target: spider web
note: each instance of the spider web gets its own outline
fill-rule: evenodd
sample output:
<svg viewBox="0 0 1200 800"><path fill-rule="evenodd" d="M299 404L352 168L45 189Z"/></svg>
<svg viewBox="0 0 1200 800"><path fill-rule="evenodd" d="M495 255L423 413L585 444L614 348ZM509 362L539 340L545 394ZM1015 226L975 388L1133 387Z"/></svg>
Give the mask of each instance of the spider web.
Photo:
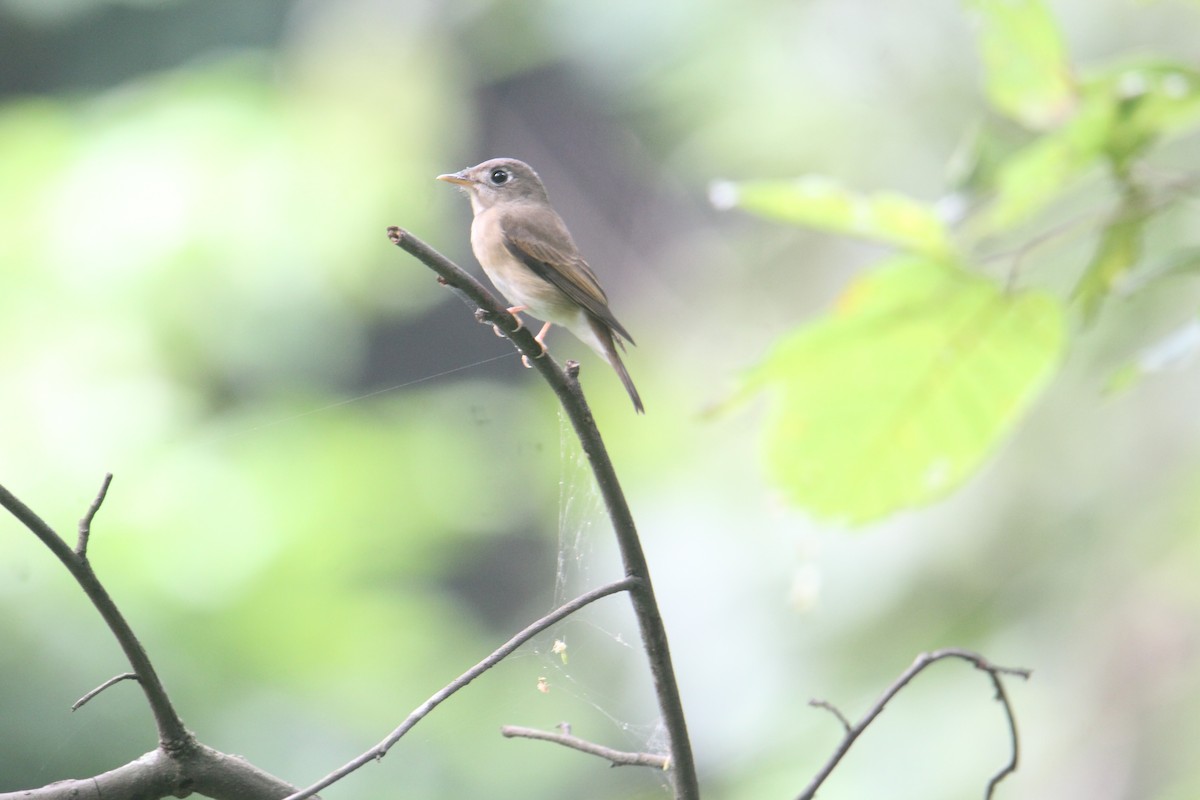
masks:
<svg viewBox="0 0 1200 800"><path fill-rule="evenodd" d="M532 642L539 668L538 689L548 693L562 692L604 717L622 735L616 741L607 730L573 730L574 735L621 749L665 755L670 748L652 695L635 692L638 705L630 712L630 695L620 688L629 682L611 680L614 669L624 676L647 676L647 667L626 595L622 594L588 607L557 624ZM584 592L624 574L611 535L603 501L586 457L564 412L559 412L560 463L557 553L552 607L557 607ZM648 714L647 722L631 722L624 714ZM665 773L661 778L664 787L669 787Z"/></svg>

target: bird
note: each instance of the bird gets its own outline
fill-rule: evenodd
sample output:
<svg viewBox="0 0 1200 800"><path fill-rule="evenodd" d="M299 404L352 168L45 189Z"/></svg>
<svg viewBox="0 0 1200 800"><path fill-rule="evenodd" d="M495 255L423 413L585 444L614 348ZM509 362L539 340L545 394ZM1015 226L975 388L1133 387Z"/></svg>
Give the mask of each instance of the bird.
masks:
<svg viewBox="0 0 1200 800"><path fill-rule="evenodd" d="M638 414L644 414L644 404L617 349L636 342L610 310L608 299L591 267L585 261L560 215L553 209L541 179L529 165L514 158L494 158L454 173L438 175L437 179L459 186L469 197L473 213L471 237L472 252L493 284L512 305L508 310L520 322L520 312L528 312L545 323L535 338L545 353L545 339L552 325L562 325L601 356L616 371Z"/></svg>

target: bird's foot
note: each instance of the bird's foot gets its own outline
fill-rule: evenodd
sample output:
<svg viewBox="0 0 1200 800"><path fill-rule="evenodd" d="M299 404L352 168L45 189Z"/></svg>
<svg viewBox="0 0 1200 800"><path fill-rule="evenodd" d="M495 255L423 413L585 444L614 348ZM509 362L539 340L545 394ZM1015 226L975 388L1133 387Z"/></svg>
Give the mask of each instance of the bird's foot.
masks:
<svg viewBox="0 0 1200 800"><path fill-rule="evenodd" d="M518 314L527 309L527 306L514 306L506 309L515 321L516 325L512 332L520 331L524 326L523 320ZM500 338L507 338L509 333L502 329L499 324L492 322L493 333ZM482 309L476 314L484 313Z"/></svg>
<svg viewBox="0 0 1200 800"><path fill-rule="evenodd" d="M535 341L537 341L541 348L541 353L534 358L536 359L540 359L545 357L548 353L548 347L540 340L535 337ZM522 355L522 363L527 368L532 368L533 365L528 355Z"/></svg>
<svg viewBox="0 0 1200 800"><path fill-rule="evenodd" d="M548 352L548 348L544 340L551 327L552 323L546 322L538 333L533 337L541 348L541 353L534 358L542 358L546 356ZM533 366L528 357L523 355L522 360L527 369Z"/></svg>
<svg viewBox="0 0 1200 800"><path fill-rule="evenodd" d="M513 316L516 321L517 325L513 332L520 330L524 327L522 318L519 316L520 312L526 311L528 307L524 305L518 305L507 308L507 311Z"/></svg>

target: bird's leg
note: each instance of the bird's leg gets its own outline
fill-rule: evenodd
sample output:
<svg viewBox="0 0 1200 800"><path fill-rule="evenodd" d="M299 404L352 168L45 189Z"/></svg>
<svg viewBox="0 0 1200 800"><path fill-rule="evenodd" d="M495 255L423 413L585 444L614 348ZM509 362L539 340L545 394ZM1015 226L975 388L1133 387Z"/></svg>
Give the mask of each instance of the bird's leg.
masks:
<svg viewBox="0 0 1200 800"><path fill-rule="evenodd" d="M507 308L507 310L514 318L517 324L514 332L523 329L523 321L519 315L520 312L527 310L528 306L519 305ZM506 333L497 325L493 324L493 331L496 336L502 338L506 338Z"/></svg>
<svg viewBox="0 0 1200 800"><path fill-rule="evenodd" d="M546 322L543 326L538 334L534 338L540 346L542 351L538 358L544 357L547 354L548 350L544 340L551 327L552 323ZM523 355L522 358L523 363L526 368L531 368L532 365L528 357Z"/></svg>
<svg viewBox="0 0 1200 800"><path fill-rule="evenodd" d="M546 322L538 333L534 338L542 348L542 356L547 352L547 347L544 340L552 325L550 322Z"/></svg>

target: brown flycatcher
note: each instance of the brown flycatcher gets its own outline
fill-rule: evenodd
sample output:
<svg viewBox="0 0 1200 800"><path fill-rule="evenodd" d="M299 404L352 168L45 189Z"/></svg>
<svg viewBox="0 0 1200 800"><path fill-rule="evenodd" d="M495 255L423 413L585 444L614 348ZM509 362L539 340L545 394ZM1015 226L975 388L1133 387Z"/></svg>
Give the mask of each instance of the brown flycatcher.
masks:
<svg viewBox="0 0 1200 800"><path fill-rule="evenodd" d="M508 309L514 316L525 310L545 323L535 338L545 350L545 338L552 324L562 325L603 357L616 370L638 413L645 413L642 401L616 348L624 340L634 345L634 341L609 308L606 295L593 272L579 252L562 219L550 205L545 188L533 169L519 160L499 157L451 174L439 175L437 179L460 185L469 195L474 215L471 230L472 250L491 281L513 306Z"/></svg>

